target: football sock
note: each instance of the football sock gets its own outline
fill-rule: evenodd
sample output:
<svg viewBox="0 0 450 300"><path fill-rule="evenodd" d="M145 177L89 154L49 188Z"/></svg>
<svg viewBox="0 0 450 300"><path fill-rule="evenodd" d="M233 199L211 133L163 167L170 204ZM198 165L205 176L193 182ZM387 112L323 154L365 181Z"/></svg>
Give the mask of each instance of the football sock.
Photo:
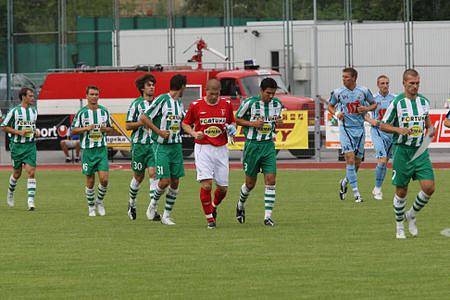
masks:
<svg viewBox="0 0 450 300"><path fill-rule="evenodd" d="M239 209L243 209L245 207L245 203L249 195L250 191L247 187L245 183L241 186L240 193L240 197L238 203L238 207Z"/></svg>
<svg viewBox="0 0 450 300"><path fill-rule="evenodd" d="M430 196L426 194L422 191L420 191L417 195L414 203L412 207L410 208L409 212L412 217L415 217L416 213L420 211L428 202L431 196Z"/></svg>
<svg viewBox="0 0 450 300"><path fill-rule="evenodd" d="M375 174L376 174L375 179L375 187L380 188L381 188L383 182L387 171L387 168L385 163L378 163L376 167Z"/></svg>
<svg viewBox="0 0 450 300"><path fill-rule="evenodd" d="M149 180L149 184L150 188L149 190L150 204L154 206L155 203L152 204L153 199L155 191L158 185L159 180L157 179L150 178Z"/></svg>
<svg viewBox="0 0 450 300"><path fill-rule="evenodd" d="M356 193L359 195L357 181L357 176L355 168L355 165L351 165L349 164L347 165L346 166L346 178L347 178L349 183L353 190L355 196L357 196Z"/></svg>
<svg viewBox="0 0 450 300"><path fill-rule="evenodd" d="M214 219L212 213L214 209L211 202L211 192L212 191L201 188L200 191L200 198L203 210L206 218L208 222L214 222Z"/></svg>
<svg viewBox="0 0 450 300"><path fill-rule="evenodd" d="M176 201L176 198L179 190L178 189L174 189L170 187L169 187L168 191L166 195L166 202L163 217L168 218L166 217L170 217L171 212Z"/></svg>
<svg viewBox="0 0 450 300"><path fill-rule="evenodd" d="M163 194L165 193L165 189L161 189L157 184L156 187L153 194L153 199L152 197L150 205L154 207L156 207L158 202Z"/></svg>
<svg viewBox="0 0 450 300"><path fill-rule="evenodd" d="M17 184L17 180L11 175L9 180L9 184L8 191L10 194L13 194L15 190Z"/></svg>
<svg viewBox="0 0 450 300"><path fill-rule="evenodd" d="M97 196L97 203L99 203L103 202L105 196L107 191L107 187L104 186L100 184L98 185Z"/></svg>
<svg viewBox="0 0 450 300"><path fill-rule="evenodd" d="M95 203L94 202L95 195L94 194L94 189L93 189L86 187L85 189L85 193L87 201L89 206L94 206Z"/></svg>
<svg viewBox="0 0 450 300"><path fill-rule="evenodd" d="M136 198L139 190L140 184L137 180L133 177L130 183L129 190L129 202L132 207L136 207Z"/></svg>
<svg viewBox="0 0 450 300"><path fill-rule="evenodd" d="M405 210L406 202L406 198L401 198L395 194L394 196L393 203L394 210L395 214L395 218L397 223L402 223L404 219Z"/></svg>
<svg viewBox="0 0 450 300"><path fill-rule="evenodd" d="M222 201L225 197L226 196L226 192L224 192L218 188L217 187L214 193L214 197L213 206L215 207L219 206Z"/></svg>
<svg viewBox="0 0 450 300"><path fill-rule="evenodd" d="M36 190L36 179L32 178L29 178L27 181L27 189L28 199L28 203L33 203L34 201Z"/></svg>
<svg viewBox="0 0 450 300"><path fill-rule="evenodd" d="M265 208L265 219L270 218L271 218L272 212L275 202L275 193L276 195L275 185L266 185L265 188L264 196Z"/></svg>

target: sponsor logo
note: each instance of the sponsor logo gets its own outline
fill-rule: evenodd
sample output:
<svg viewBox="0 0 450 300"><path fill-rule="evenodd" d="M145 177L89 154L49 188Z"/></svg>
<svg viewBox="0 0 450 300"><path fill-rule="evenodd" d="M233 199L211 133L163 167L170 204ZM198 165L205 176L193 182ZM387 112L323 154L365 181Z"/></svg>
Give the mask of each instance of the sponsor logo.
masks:
<svg viewBox="0 0 450 300"><path fill-rule="evenodd" d="M180 130L180 124L176 123L174 124L172 124L169 128L170 131L174 133L178 133Z"/></svg>
<svg viewBox="0 0 450 300"><path fill-rule="evenodd" d="M426 116L402 116L402 117L401 121L404 122L417 122L424 121L426 118Z"/></svg>
<svg viewBox="0 0 450 300"><path fill-rule="evenodd" d="M271 123L264 123L264 124L262 127L259 131L261 134L268 134L272 131L272 127Z"/></svg>
<svg viewBox="0 0 450 300"><path fill-rule="evenodd" d="M221 133L222 135L222 131L219 127L215 126L211 126L204 130L205 135L207 135L209 137L213 138L218 137Z"/></svg>
<svg viewBox="0 0 450 300"><path fill-rule="evenodd" d="M227 123L226 122L226 118L223 118L213 117L211 118L200 118L200 124L203 125L223 124Z"/></svg>
<svg viewBox="0 0 450 300"><path fill-rule="evenodd" d="M410 128L411 130L411 136L415 137L419 137L422 136L423 132L423 128L422 127L418 125L415 125Z"/></svg>
<svg viewBox="0 0 450 300"><path fill-rule="evenodd" d="M67 126L66 125L62 125L57 128L57 135L58 133L59 137L64 138L67 136L68 136L69 130ZM42 135L42 130L41 133Z"/></svg>

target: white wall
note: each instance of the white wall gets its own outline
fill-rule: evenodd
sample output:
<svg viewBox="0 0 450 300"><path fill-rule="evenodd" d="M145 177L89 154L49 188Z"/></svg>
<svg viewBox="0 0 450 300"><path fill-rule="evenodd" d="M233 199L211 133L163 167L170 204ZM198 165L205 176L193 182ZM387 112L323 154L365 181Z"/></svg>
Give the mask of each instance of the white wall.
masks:
<svg viewBox="0 0 450 300"><path fill-rule="evenodd" d="M354 65L359 72L359 84L368 86L372 91L376 91L376 77L382 73L391 77L391 90L398 93L402 90L401 75L404 69L405 57L403 23L384 23L360 24L354 23L353 28L353 43ZM450 22L415 22L414 26L415 56L415 64L421 75L421 92L430 98L435 108L440 108L450 94ZM281 22L249 22L247 26L235 27L235 62L241 62L245 59L253 58L263 67L270 67L270 51L280 51L280 64L283 65L283 38ZM341 85L341 70L345 63L344 28L342 24L322 24L318 26L319 40L318 56L319 60L319 94L326 96L333 89ZM121 31L121 65L154 64L167 64L167 30L135 30L133 31ZM203 38L209 46L224 53L224 30L220 27L214 28L176 29L176 64L184 64L194 53L194 48L184 54L182 52L199 37ZM312 23L308 21L295 21L294 26L294 68L298 70L302 67L310 68L314 61L313 36ZM294 91L301 94L309 93L313 72L305 72L311 75L308 81L296 81ZM205 51L204 62L220 62L219 58ZM259 38L252 34L253 29L260 33Z"/></svg>

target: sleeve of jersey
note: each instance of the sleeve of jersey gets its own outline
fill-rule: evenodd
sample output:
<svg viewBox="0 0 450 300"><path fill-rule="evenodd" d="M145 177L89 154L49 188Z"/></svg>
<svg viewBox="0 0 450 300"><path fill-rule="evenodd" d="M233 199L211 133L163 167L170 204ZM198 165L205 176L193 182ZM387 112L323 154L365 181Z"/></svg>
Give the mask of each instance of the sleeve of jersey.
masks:
<svg viewBox="0 0 450 300"><path fill-rule="evenodd" d="M72 122L71 126L72 130L74 128L79 128L81 124L81 123L80 119L81 115L79 111L75 116Z"/></svg>
<svg viewBox="0 0 450 300"><path fill-rule="evenodd" d="M238 109L238 111L236 113L236 118L243 118L244 116L247 112L249 108L250 104L250 100L246 100L248 101L243 102Z"/></svg>
<svg viewBox="0 0 450 300"><path fill-rule="evenodd" d="M157 98L157 99L153 101L149 108L144 113L148 118L153 119L158 115L161 109L163 101L163 100L162 96L161 98Z"/></svg>
<svg viewBox="0 0 450 300"><path fill-rule="evenodd" d="M232 102L228 102L228 118L227 123L229 124L234 123L236 122L235 117L233 111L233 107L231 103Z"/></svg>
<svg viewBox="0 0 450 300"><path fill-rule="evenodd" d="M137 122L136 114L137 108L137 107L134 102L130 105L130 106L127 113L126 122Z"/></svg>
<svg viewBox="0 0 450 300"><path fill-rule="evenodd" d="M330 97L329 103L333 105L333 106L337 104L338 103L337 96L335 93L335 91L332 91Z"/></svg>
<svg viewBox="0 0 450 300"><path fill-rule="evenodd" d="M375 102L372 92L368 89L367 88L366 96L366 100L370 105L371 103L371 105L375 103Z"/></svg>
<svg viewBox="0 0 450 300"><path fill-rule="evenodd" d="M397 113L396 112L396 107L394 104L394 102L391 102L388 107L386 111L382 120L383 123L392 124L394 123Z"/></svg>
<svg viewBox="0 0 450 300"><path fill-rule="evenodd" d="M194 122L194 112L195 106L191 103L189 106L189 108L183 120L183 124L184 123L188 125L192 125Z"/></svg>
<svg viewBox="0 0 450 300"><path fill-rule="evenodd" d="M14 109L11 109L7 114L2 123L1 122L1 127L11 127L11 124L13 120L13 113Z"/></svg>
<svg viewBox="0 0 450 300"><path fill-rule="evenodd" d="M112 127L111 116L109 112L109 111L106 110L107 118L107 127Z"/></svg>

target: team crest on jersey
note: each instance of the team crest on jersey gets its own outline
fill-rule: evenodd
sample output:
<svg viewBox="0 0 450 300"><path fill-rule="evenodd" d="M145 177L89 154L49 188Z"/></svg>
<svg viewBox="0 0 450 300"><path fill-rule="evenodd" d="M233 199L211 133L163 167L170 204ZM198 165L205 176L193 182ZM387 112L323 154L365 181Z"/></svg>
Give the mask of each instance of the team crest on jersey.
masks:
<svg viewBox="0 0 450 300"><path fill-rule="evenodd" d="M269 134L272 130L272 125L269 123L264 123L264 124L260 130L259 128L259 132L262 134Z"/></svg>
<svg viewBox="0 0 450 300"><path fill-rule="evenodd" d="M226 110L225 109L221 109L222 116L226 116L225 115Z"/></svg>
<svg viewBox="0 0 450 300"><path fill-rule="evenodd" d="M209 137L214 138L219 136L222 132L222 131L219 127L215 126L211 126L204 130L204 133Z"/></svg>

